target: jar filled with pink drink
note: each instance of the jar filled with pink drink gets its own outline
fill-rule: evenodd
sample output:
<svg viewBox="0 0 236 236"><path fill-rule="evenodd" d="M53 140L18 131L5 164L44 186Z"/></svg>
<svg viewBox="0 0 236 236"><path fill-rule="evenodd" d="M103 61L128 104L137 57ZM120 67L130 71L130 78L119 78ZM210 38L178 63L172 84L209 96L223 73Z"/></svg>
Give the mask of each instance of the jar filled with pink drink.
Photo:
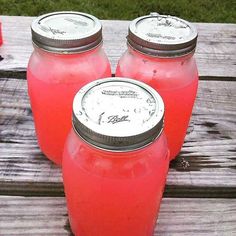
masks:
<svg viewBox="0 0 236 236"><path fill-rule="evenodd" d="M165 117L165 131L170 151L170 158L174 159L180 151L184 141L196 96L198 84L198 73L196 63L193 55L196 47L197 37L197 32L194 26L188 22L177 17L162 15L155 13L149 15L140 17L132 21L130 25L127 40L128 49L120 59L116 71L116 76L129 77L146 83L159 92L164 101L166 110Z"/></svg>
<svg viewBox="0 0 236 236"><path fill-rule="evenodd" d="M0 47L3 44L3 37L2 37L2 24L0 20ZM1 20L1 19L0 19Z"/></svg>
<svg viewBox="0 0 236 236"><path fill-rule="evenodd" d="M151 236L154 229L165 184L169 163L169 155L166 138L163 132L164 103L158 93L148 85L131 79L115 78L107 78L90 83L82 88L76 95L73 104L73 127L67 139L64 151L62 168L64 185L70 223L75 236Z"/></svg>
<svg viewBox="0 0 236 236"><path fill-rule="evenodd" d="M71 127L72 105L73 99L77 91L84 85L93 80L104 77L111 76L111 71L109 61L102 48L102 26L98 19L91 15L78 12L54 12L39 17L34 20L31 27L32 31L32 38L34 49L29 61L27 72L28 91L35 124L36 133L39 145L42 151L49 159L58 164L61 164L62 158L62 154L65 140Z"/></svg>

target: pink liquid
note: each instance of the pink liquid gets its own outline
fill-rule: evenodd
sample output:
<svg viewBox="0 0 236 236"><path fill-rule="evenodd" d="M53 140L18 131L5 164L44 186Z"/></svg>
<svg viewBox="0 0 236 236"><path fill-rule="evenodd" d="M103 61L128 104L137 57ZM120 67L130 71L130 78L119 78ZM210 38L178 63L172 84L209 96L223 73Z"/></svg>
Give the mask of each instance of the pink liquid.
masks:
<svg viewBox="0 0 236 236"><path fill-rule="evenodd" d="M70 222L72 230L76 236L151 236L155 226L168 170L169 160L165 136L161 135L159 139L152 144L140 150L129 152L117 153L99 150L88 145L78 138L78 136L72 130L66 142L63 158L63 178Z"/></svg>
<svg viewBox="0 0 236 236"><path fill-rule="evenodd" d="M2 32L2 23L0 21L0 47L3 43Z"/></svg>
<svg viewBox="0 0 236 236"><path fill-rule="evenodd" d="M196 64L194 58L190 55L177 58L164 59L149 57L136 52L129 48L128 50L119 61L116 71L116 76L133 78L146 83L158 91L158 92L163 98L165 105L165 118L164 131L167 137L168 145L170 152L170 159L174 159L180 151L183 144L186 133L191 115L197 91L198 83L198 74Z"/></svg>
<svg viewBox="0 0 236 236"><path fill-rule="evenodd" d="M46 156L57 164L61 164L62 160L62 156L65 140L71 128L72 102L75 95L78 90L87 83L96 79L111 76L110 66L108 60L103 51L99 48L85 53L70 55L61 55L44 52L37 48L30 58L27 72L28 90L34 119L36 132L39 145L42 151Z"/></svg>

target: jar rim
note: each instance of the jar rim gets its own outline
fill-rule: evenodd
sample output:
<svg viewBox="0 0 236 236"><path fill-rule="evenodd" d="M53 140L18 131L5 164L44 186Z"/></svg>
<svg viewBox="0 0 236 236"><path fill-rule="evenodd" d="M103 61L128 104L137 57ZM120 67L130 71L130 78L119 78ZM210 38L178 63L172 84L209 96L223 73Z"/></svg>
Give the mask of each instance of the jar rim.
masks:
<svg viewBox="0 0 236 236"><path fill-rule="evenodd" d="M72 122L74 129L79 136L88 143L100 149L120 152L137 150L146 146L153 142L162 133L164 116L164 103L160 95L151 87L139 81L127 78L113 77L101 79L91 82L80 89L78 93L75 96L73 103L73 117Z"/></svg>
<svg viewBox="0 0 236 236"><path fill-rule="evenodd" d="M132 48L145 54L157 57L176 57L188 54L194 51L196 47L197 40L198 34L196 29L194 25L189 22L177 17L166 15L160 15L157 13L152 13L149 15L140 17L135 19L130 23L127 38L127 42Z"/></svg>
<svg viewBox="0 0 236 236"><path fill-rule="evenodd" d="M38 17L32 22L31 27L32 39L33 43L39 47L47 51L53 52L64 53L72 53L83 52L91 49L99 45L102 41L102 26L100 21L95 17L89 14L80 12L70 11L61 11L59 12L54 12L42 15Z"/></svg>

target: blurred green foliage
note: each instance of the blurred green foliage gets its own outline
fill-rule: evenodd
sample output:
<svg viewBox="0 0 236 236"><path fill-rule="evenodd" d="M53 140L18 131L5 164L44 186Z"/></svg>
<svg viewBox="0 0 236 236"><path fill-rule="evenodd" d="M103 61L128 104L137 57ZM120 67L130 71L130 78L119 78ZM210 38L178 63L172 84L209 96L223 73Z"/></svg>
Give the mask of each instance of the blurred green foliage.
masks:
<svg viewBox="0 0 236 236"><path fill-rule="evenodd" d="M69 10L86 12L94 15L101 19L119 19L130 20L142 15L148 14L151 12L157 12L161 14L166 14L173 15L195 22L215 22L236 23L236 0L137 0L139 1L131 0L71 0L0 0L0 15L14 15L35 16L54 11Z"/></svg>

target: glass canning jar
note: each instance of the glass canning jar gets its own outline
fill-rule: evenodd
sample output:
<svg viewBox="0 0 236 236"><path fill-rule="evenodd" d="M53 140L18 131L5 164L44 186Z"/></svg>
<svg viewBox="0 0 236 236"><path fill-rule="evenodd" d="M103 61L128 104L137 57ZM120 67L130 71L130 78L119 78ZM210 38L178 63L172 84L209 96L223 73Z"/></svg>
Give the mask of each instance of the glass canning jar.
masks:
<svg viewBox="0 0 236 236"><path fill-rule="evenodd" d="M197 37L197 32L194 26L188 22L177 17L162 15L155 13L149 15L140 17L132 21L130 25L127 40L128 49L120 59L116 71L116 76L129 77L146 83L155 89L163 98L165 105L165 133L167 137L168 145L170 152L170 158L174 159L180 151L183 144L188 126L197 92L198 82L198 73L196 63L193 55L196 47Z"/></svg>
<svg viewBox="0 0 236 236"><path fill-rule="evenodd" d="M111 76L111 71L109 61L102 48L102 26L98 19L91 15L78 12L54 12L39 17L34 20L31 26L34 50L30 58L27 70L28 91L35 124L36 133L39 145L43 153L50 159L57 164L61 164L62 158L62 154L65 140L71 127L72 104L73 98L78 90L87 83L96 79Z"/></svg>
<svg viewBox="0 0 236 236"><path fill-rule="evenodd" d="M154 229L165 184L169 163L169 154L163 128L164 104L158 93L148 85L131 79L115 78L107 78L89 83L76 94L73 104L73 127L67 139L64 151L62 168L64 185L70 222L72 230L76 236L151 236Z"/></svg>

